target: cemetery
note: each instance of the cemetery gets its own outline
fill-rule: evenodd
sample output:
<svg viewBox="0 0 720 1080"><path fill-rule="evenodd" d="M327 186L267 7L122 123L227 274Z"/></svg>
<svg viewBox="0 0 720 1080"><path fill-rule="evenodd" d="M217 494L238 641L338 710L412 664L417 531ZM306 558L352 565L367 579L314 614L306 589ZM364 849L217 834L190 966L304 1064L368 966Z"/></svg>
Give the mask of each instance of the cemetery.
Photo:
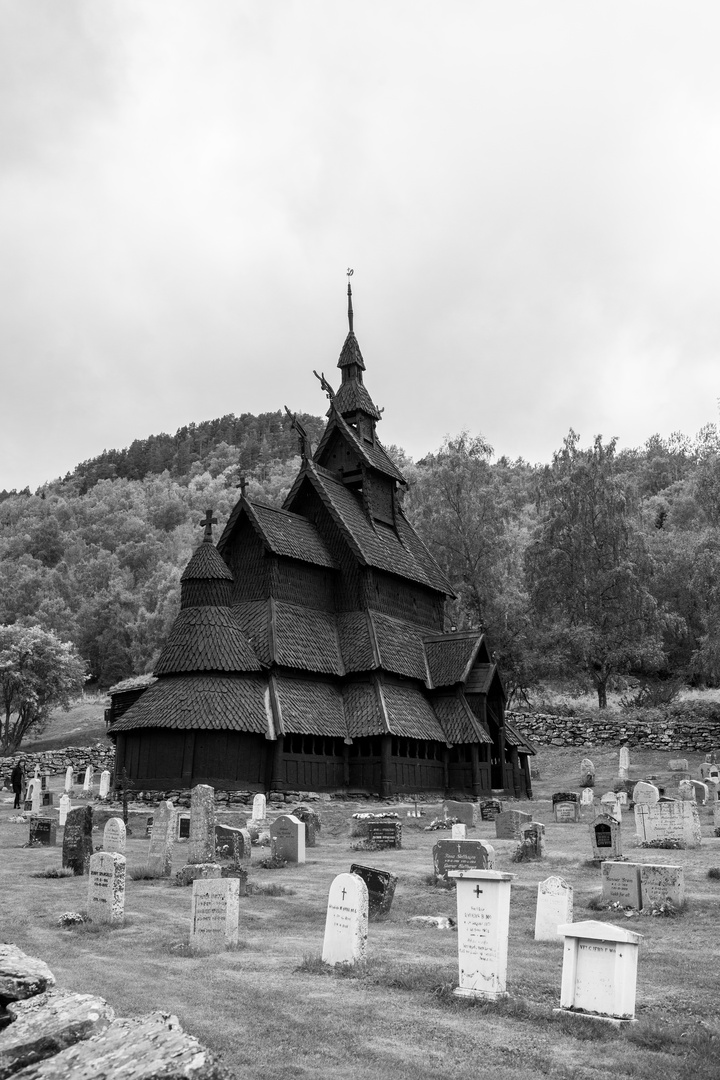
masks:
<svg viewBox="0 0 720 1080"><path fill-rule="evenodd" d="M482 800L458 805L426 802L416 818L413 801L349 801L313 794L295 803L259 796L230 812L217 804L210 785L195 785L188 810L165 800L128 804L127 824L117 799L82 799L80 783L69 789L69 808L59 802L65 790L64 769L46 778L54 803L18 814L7 797L0 804L0 843L6 940L49 968L65 995L89 995L99 1016L110 1010L125 1023L152 1024L158 1010L177 1017L183 1038L209 1048L217 1077L276 1078L292 1075L415 1078L496 1076L512 1078L633 1076L645 1080L686 1070L700 1080L717 1076L718 1021L715 966L720 880L707 872L720 865L715 806L673 797L686 771L695 778L704 754L687 754L687 770L670 769L671 754L633 747L628 768L630 801L617 821L601 794L612 789L618 766L617 748L593 749L596 799L583 805L579 753L573 748L540 747L532 801L497 796L491 813L482 814ZM517 851L529 833L539 838L535 858L518 860Z"/></svg>

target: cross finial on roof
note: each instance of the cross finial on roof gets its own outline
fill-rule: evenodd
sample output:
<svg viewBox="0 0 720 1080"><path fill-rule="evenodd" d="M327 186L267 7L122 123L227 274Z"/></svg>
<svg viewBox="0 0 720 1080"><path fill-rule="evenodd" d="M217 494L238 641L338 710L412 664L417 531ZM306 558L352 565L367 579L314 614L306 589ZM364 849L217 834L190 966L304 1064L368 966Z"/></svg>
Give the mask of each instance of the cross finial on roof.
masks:
<svg viewBox="0 0 720 1080"><path fill-rule="evenodd" d="M240 476L239 484L235 486L240 489L241 495L243 498L246 496L247 484L247 480L245 475Z"/></svg>
<svg viewBox="0 0 720 1080"><path fill-rule="evenodd" d="M352 296L351 284L349 279L353 275L354 271L352 268L348 268L347 272L348 282L348 315L349 331L353 333L353 319Z"/></svg>
<svg viewBox="0 0 720 1080"><path fill-rule="evenodd" d="M199 522L200 526L204 526L205 530L204 537L204 541L212 541L212 526L218 523L218 519L212 516L213 512L211 508L206 510L206 515L205 519Z"/></svg>
<svg viewBox="0 0 720 1080"><path fill-rule="evenodd" d="M285 410L287 414L291 419L291 426L297 433L299 438L300 450L301 456L303 460L308 460L311 455L311 446L309 437L306 430L298 419L296 414L293 414L285 405Z"/></svg>

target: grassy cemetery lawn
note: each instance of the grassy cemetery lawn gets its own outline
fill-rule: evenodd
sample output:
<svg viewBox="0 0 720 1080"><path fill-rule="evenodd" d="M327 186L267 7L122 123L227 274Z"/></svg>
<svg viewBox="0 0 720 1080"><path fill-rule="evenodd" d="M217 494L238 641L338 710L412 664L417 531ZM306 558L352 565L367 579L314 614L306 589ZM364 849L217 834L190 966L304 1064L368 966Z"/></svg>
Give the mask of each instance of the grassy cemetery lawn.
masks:
<svg viewBox="0 0 720 1080"><path fill-rule="evenodd" d="M159 1009L176 1014L185 1029L220 1054L237 1080L286 1080L291 1077L415 1080L528 1079L544 1076L578 1080L623 1076L646 1080L683 1074L698 1080L717 1080L720 1067L720 1028L717 987L720 880L708 877L708 869L720 866L720 838L715 838L710 809L701 806L702 845L692 851L636 848L633 812L624 811L622 829L623 855L636 862L679 864L685 868L687 909L673 918L595 909L601 890L600 869L590 864L589 809L579 823L554 823L550 796L556 790L577 790L582 750L544 750L534 759L542 777L534 782L535 800L508 804L546 824L546 857L541 861L511 862L517 841L496 839L494 822L480 822L467 836L488 840L496 850L496 869L515 873L511 895L507 998L493 1003L468 1001L451 995L458 982L457 933L407 921L415 915L456 915L455 891L432 884L432 847L450 831L424 831L441 806L424 804L422 819L407 818L408 805L382 807L400 812L403 828L402 850L352 851L351 813L382 808L379 803L315 802L323 823L316 848L308 848L306 864L271 870L257 866L270 849L253 848L249 879L253 892L241 899L240 944L233 950L205 956L188 948L191 890L164 880L131 880L131 870L144 864L149 842L136 831L127 841L128 875L123 928L59 928L59 915L85 909L88 877L51 878L38 875L61 864L61 832L56 848L26 848L28 825L11 824L12 799L0 802L0 857L2 868L2 939L47 962L62 987L102 995L120 1016L133 1016ZM557 874L574 887L574 922L596 918L641 933L637 986L636 1023L618 1029L601 1021L558 1014L563 942L534 942L537 882ZM383 921L370 921L367 964L363 970L330 970L320 963L328 892L335 874L348 871L352 861L393 871L399 879L391 912ZM631 751L631 777L666 771L671 756L687 756L694 777L702 755ZM596 766L596 799L612 787L617 765L617 750L588 751ZM173 871L184 864L188 845L175 845ZM63 778L55 777L49 785L59 798ZM102 844L102 828L93 833L96 847Z"/></svg>

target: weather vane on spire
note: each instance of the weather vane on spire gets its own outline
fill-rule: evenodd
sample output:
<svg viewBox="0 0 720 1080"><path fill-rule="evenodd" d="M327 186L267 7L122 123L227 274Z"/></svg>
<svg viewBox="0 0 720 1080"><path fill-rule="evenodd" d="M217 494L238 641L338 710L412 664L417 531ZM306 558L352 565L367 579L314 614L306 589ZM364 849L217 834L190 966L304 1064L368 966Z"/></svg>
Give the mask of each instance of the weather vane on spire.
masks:
<svg viewBox="0 0 720 1080"><path fill-rule="evenodd" d="M354 271L351 267L347 269L348 285L348 315L349 331L353 333L353 319L352 296L351 284L349 279L353 275Z"/></svg>

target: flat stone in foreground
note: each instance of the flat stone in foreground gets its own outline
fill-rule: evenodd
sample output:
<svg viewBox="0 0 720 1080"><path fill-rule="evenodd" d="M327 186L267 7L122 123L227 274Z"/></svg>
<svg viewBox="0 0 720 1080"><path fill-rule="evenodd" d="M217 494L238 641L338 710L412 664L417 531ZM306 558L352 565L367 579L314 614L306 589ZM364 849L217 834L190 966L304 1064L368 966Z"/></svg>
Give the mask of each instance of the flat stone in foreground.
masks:
<svg viewBox="0 0 720 1080"><path fill-rule="evenodd" d="M83 1040L100 1033L114 1020L114 1012L102 998L88 994L79 994L61 989L53 989L23 1001L12 1003L8 1006L8 1013L15 1018L0 1036L0 1080L15 1074L20 1070L50 1057Z"/></svg>
<svg viewBox="0 0 720 1080"><path fill-rule="evenodd" d="M214 1054L199 1043L197 1039L183 1032L177 1017L156 1011L145 1018L116 1020L101 1034L64 1050L51 1058L25 1068L15 1075L23 1080L102 1080L160 1080L191 1080L233 1080L229 1071L222 1066Z"/></svg>
<svg viewBox="0 0 720 1080"><path fill-rule="evenodd" d="M26 955L23 951L11 944L0 944L0 997L13 1001L29 998L41 993L55 985L55 977L44 962L34 957Z"/></svg>

